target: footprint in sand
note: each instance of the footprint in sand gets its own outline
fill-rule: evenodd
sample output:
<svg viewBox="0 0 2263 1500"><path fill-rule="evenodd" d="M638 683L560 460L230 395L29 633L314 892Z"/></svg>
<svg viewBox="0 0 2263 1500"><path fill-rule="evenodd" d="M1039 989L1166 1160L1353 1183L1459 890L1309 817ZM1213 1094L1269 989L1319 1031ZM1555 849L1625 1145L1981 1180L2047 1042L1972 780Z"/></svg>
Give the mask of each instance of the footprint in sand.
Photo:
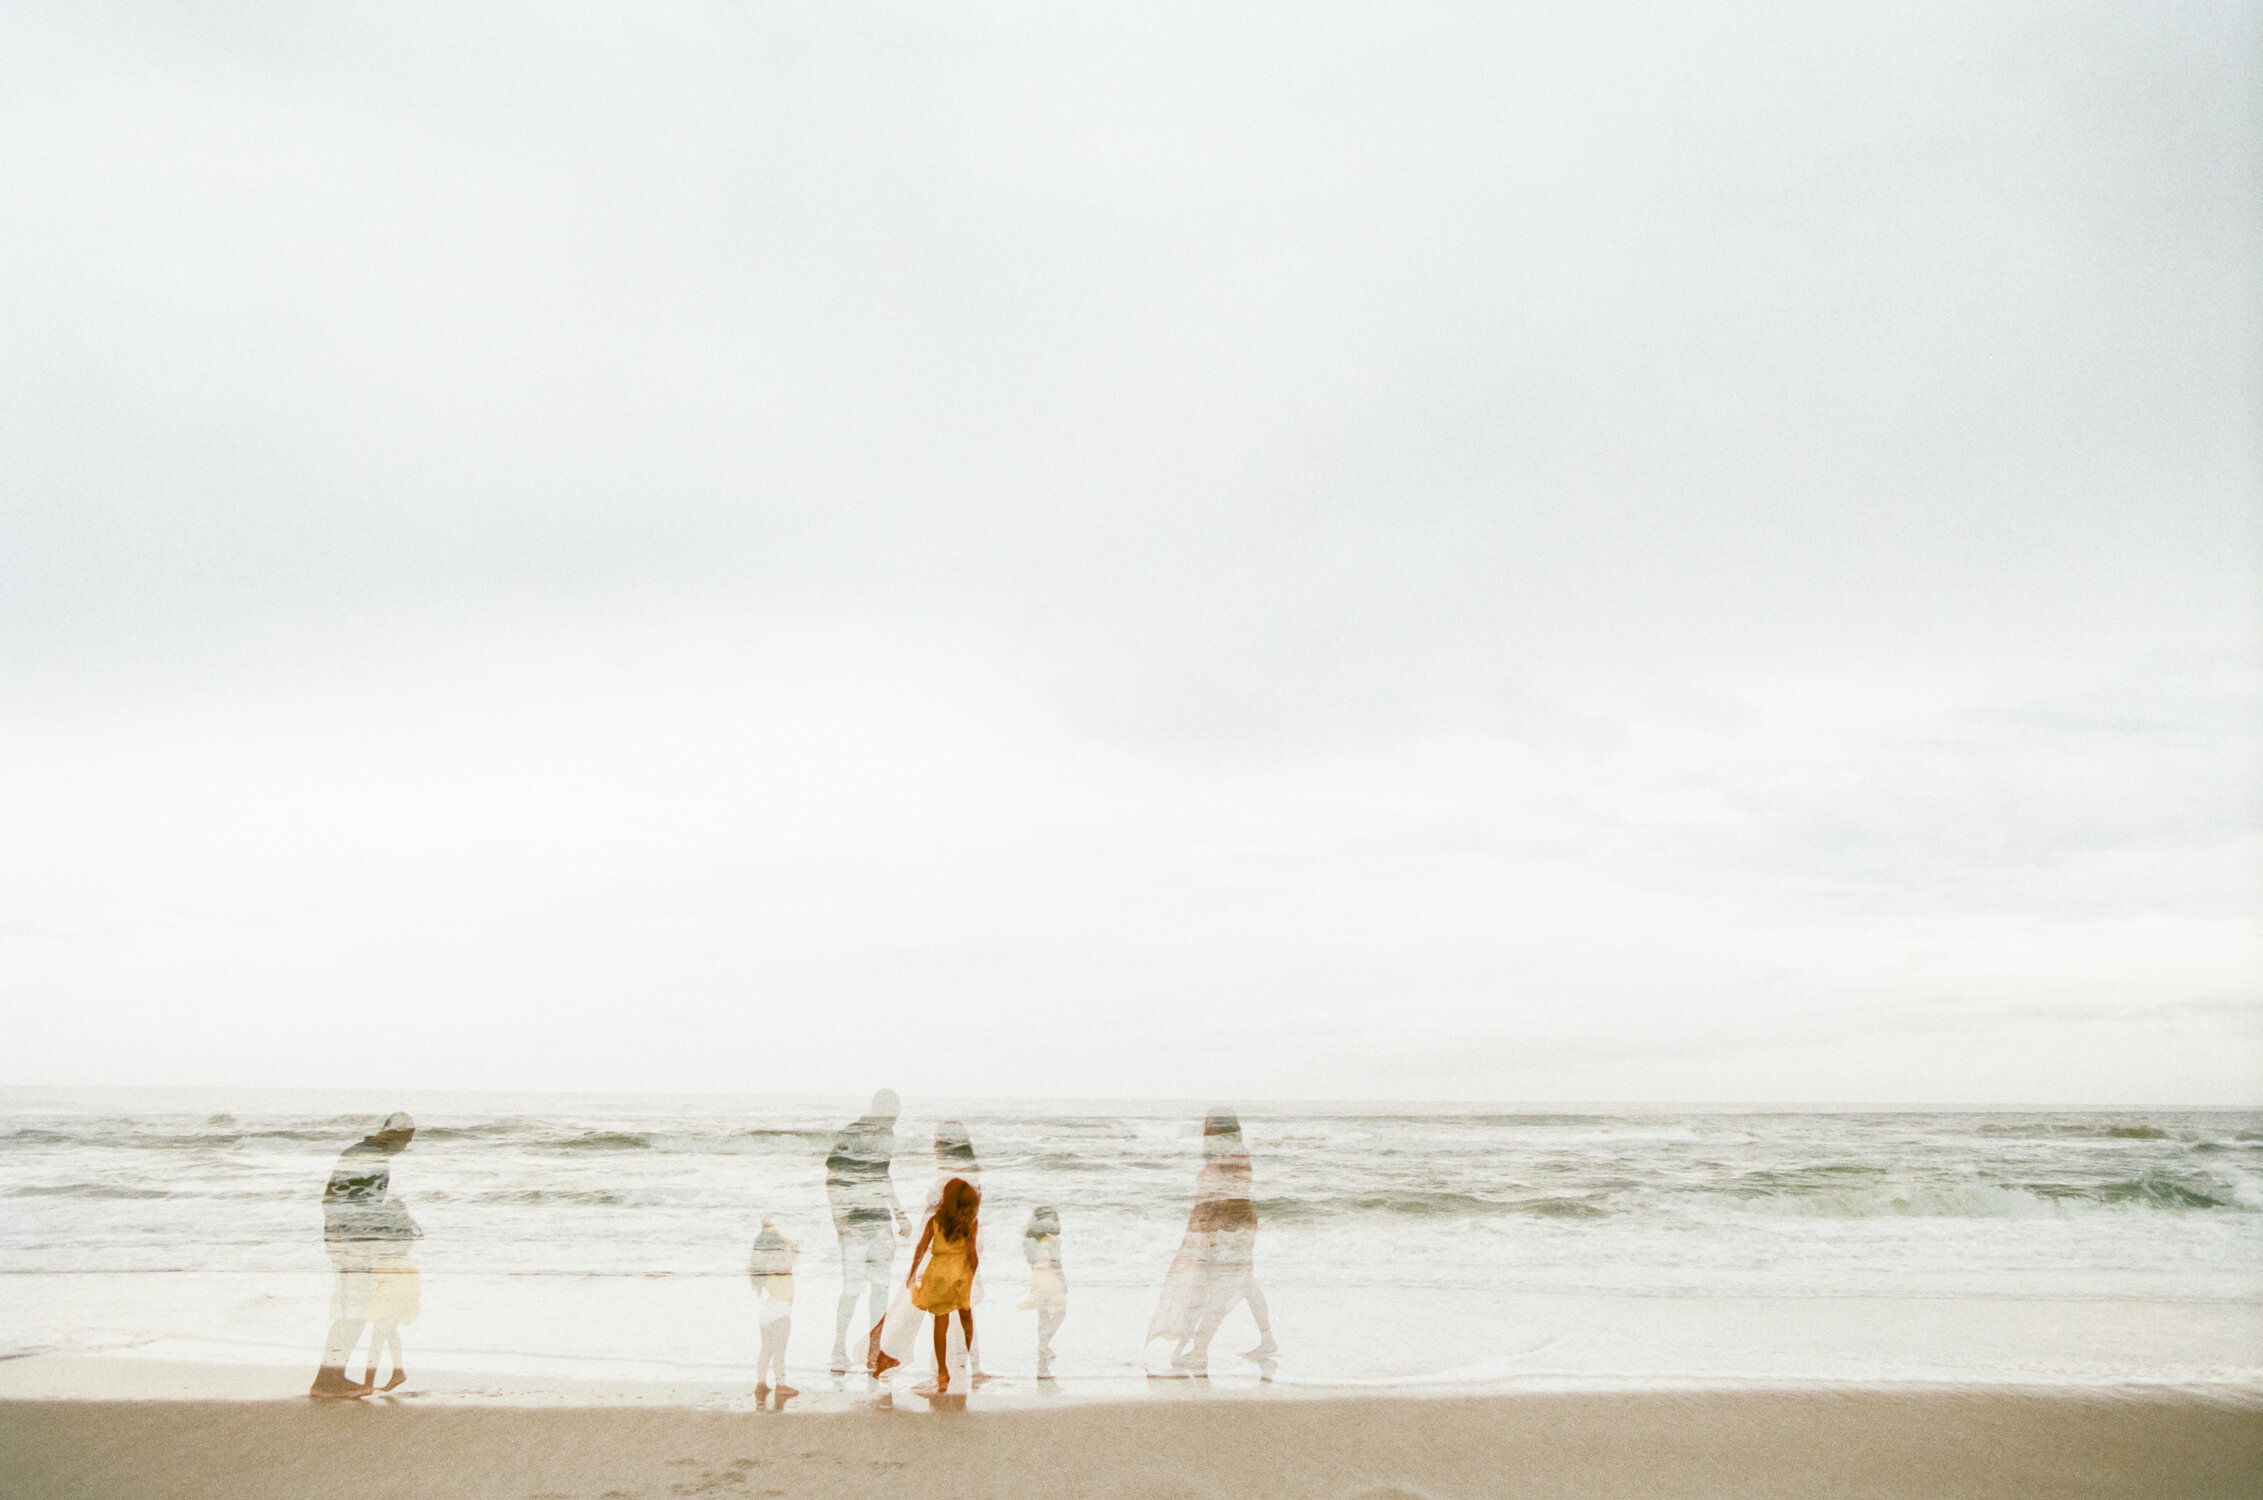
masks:
<svg viewBox="0 0 2263 1500"><path fill-rule="evenodd" d="M639 1495L635 1492L617 1489L602 1492L600 1500L640 1500Z"/></svg>

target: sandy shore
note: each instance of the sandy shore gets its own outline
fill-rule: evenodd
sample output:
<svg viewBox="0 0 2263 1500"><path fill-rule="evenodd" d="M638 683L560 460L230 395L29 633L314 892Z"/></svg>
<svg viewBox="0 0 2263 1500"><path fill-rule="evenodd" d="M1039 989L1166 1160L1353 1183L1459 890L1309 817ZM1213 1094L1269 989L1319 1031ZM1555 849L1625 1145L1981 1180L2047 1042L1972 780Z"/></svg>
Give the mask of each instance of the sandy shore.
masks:
<svg viewBox="0 0 2263 1500"><path fill-rule="evenodd" d="M1522 1394L1456 1398L1248 1399L1083 1405L1054 1410L878 1411L765 1414L692 1409L333 1406L307 1402L0 1401L0 1490L10 1497L292 1499L331 1494L366 1500L656 1500L674 1496L863 1497L882 1493L931 1500L1030 1494L1054 1500L1321 1497L1773 1497L2250 1497L2263 1492L2263 1405L2177 1392L1837 1388Z"/></svg>

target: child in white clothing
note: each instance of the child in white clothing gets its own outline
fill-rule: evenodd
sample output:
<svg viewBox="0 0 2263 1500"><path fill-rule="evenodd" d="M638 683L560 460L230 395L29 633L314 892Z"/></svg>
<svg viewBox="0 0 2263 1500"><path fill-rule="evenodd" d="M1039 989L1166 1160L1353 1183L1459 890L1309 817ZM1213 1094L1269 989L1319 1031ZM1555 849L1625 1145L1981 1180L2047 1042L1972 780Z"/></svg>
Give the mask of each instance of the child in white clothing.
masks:
<svg viewBox="0 0 2263 1500"><path fill-rule="evenodd" d="M766 1216L750 1255L749 1276L758 1297L760 1340L755 1391L758 1400L775 1392L777 1405L800 1393L785 1383L784 1357L790 1331L795 1269L800 1247L777 1230L774 1219Z"/></svg>
<svg viewBox="0 0 2263 1500"><path fill-rule="evenodd" d="M1020 1305L1038 1312L1037 1378L1051 1379L1050 1368L1053 1357L1051 1339L1066 1316L1067 1290L1060 1246L1061 1226L1057 1211L1048 1205L1034 1208L1023 1239L1024 1254L1030 1266L1030 1287L1028 1296Z"/></svg>

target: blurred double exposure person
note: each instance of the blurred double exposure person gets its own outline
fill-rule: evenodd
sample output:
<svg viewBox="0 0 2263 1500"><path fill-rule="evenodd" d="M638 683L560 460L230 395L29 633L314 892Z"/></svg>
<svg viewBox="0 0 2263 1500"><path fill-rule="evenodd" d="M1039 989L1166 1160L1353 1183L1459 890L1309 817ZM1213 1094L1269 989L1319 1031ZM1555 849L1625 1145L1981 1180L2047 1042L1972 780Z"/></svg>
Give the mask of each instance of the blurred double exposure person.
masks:
<svg viewBox="0 0 2263 1500"><path fill-rule="evenodd" d="M799 1246L780 1232L773 1218L765 1217L750 1252L749 1275L759 1299L758 1319L760 1336L755 1392L758 1400L775 1392L778 1407L800 1392L786 1383L784 1357L790 1333L794 1282L793 1271L799 1255Z"/></svg>
<svg viewBox="0 0 2263 1500"><path fill-rule="evenodd" d="M840 1251L842 1287L836 1313L836 1337L829 1366L834 1375L846 1374L850 1367L846 1341L860 1295L866 1296L869 1326L876 1329L886 1313L892 1286L892 1265L898 1237L909 1239L910 1224L897 1199L890 1171L896 1144L894 1129L901 1103L893 1090L878 1089L866 1114L837 1133L826 1163L827 1192Z"/></svg>
<svg viewBox="0 0 2263 1500"><path fill-rule="evenodd" d="M1029 1293L1019 1307L1037 1310L1037 1379L1051 1379L1050 1369L1054 1353L1050 1342L1066 1316L1067 1290L1060 1243L1062 1226L1056 1209L1048 1204L1034 1208L1023 1235L1023 1252L1030 1269Z"/></svg>
<svg viewBox="0 0 2263 1500"><path fill-rule="evenodd" d="M1270 1328L1269 1309L1254 1272L1254 1247L1258 1220L1252 1196L1252 1171L1236 1114L1221 1109L1206 1117L1202 1141L1204 1161L1196 1180L1195 1202L1148 1331L1147 1339L1172 1338L1171 1371L1175 1376L1207 1376L1209 1347L1223 1320L1236 1306L1246 1302L1257 1327L1259 1344L1244 1354L1270 1379L1278 1351Z"/></svg>
<svg viewBox="0 0 2263 1500"><path fill-rule="evenodd" d="M391 1188L390 1163L413 1139L416 1125L406 1112L395 1112L373 1133L343 1150L323 1192L325 1249L335 1268L330 1327L319 1370L308 1394L321 1399L352 1399L372 1392L380 1351L389 1351L393 1372L384 1388L391 1391L405 1381L398 1329L419 1315L419 1280L408 1246L423 1233ZM374 1328L363 1380L350 1381L344 1371L365 1327Z"/></svg>

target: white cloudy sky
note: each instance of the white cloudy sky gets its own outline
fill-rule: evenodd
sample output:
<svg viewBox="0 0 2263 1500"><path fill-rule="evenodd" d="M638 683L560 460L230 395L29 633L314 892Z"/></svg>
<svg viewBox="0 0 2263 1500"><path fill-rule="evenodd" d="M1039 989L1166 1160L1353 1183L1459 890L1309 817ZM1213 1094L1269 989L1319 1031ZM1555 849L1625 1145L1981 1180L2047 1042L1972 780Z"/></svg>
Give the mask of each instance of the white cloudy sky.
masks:
<svg viewBox="0 0 2263 1500"><path fill-rule="evenodd" d="M2258 803L2263 10L2252 4L1729 6L831 3L11 6L0 24L0 982L9 1028L0 1082L1165 1096L2263 1102Z"/></svg>

